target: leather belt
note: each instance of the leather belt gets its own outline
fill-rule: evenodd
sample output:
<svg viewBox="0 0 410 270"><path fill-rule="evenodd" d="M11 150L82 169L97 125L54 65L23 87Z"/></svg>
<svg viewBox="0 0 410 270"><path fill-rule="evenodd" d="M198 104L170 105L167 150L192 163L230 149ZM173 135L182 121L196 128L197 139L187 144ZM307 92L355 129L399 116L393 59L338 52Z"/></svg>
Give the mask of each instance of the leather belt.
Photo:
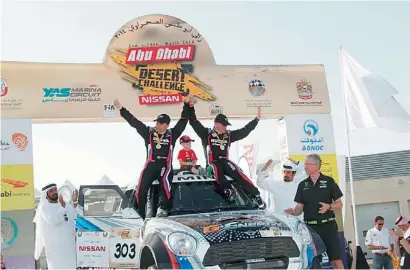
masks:
<svg viewBox="0 0 410 270"><path fill-rule="evenodd" d="M374 255L379 256L389 256L387 252L385 253L373 253Z"/></svg>
<svg viewBox="0 0 410 270"><path fill-rule="evenodd" d="M335 218L330 218L326 219L320 220L304 221L305 224L312 225L317 225L327 223L331 221L336 220Z"/></svg>

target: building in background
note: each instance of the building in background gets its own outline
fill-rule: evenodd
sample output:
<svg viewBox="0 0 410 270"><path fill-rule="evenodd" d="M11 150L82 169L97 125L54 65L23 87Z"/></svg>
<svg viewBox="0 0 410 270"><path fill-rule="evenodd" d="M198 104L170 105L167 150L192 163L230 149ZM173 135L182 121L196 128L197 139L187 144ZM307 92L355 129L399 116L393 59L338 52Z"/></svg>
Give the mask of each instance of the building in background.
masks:
<svg viewBox="0 0 410 270"><path fill-rule="evenodd" d="M371 258L371 252L368 251L364 243L366 233L368 229L374 226L374 218L379 215L385 217L385 228L393 228L396 219L399 215L410 216L410 150L404 151L390 152L368 155L355 156L351 158L356 204L356 209L359 238L359 244L367 254L367 258ZM346 187L345 214L344 226L346 239L354 244L354 227L353 223L348 162L346 158L346 177L347 183Z"/></svg>

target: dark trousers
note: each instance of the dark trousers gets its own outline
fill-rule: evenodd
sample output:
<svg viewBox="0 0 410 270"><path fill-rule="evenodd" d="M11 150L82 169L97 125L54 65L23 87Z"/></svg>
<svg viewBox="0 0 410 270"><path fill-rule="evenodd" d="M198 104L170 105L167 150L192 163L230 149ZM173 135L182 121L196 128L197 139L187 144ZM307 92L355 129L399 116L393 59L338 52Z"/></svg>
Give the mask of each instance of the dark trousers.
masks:
<svg viewBox="0 0 410 270"><path fill-rule="evenodd" d="M313 229L321 238L323 240L324 244L326 247L326 252L328 256L330 261L338 260L342 258L342 254L338 232L338 227L336 221L335 222L334 220L329 222L321 224L313 225L309 225L309 227Z"/></svg>
<svg viewBox="0 0 410 270"><path fill-rule="evenodd" d="M200 167L200 165L194 165L196 166L190 165L183 165L185 166L181 166L180 170L183 171L181 170L186 171L191 171L192 169L192 168L196 167L194 168L199 169Z"/></svg>
<svg viewBox="0 0 410 270"><path fill-rule="evenodd" d="M173 177L173 173L172 164L168 163L159 163L151 161L152 162L147 162L140 176L139 183L137 187L136 197L138 205L138 211L140 216L145 220L146 214L146 210L147 198L148 192L152 184L155 180L159 180L160 190L160 207L164 209L170 209L171 205L171 189Z"/></svg>
<svg viewBox="0 0 410 270"><path fill-rule="evenodd" d="M227 175L233 179L242 189L250 195L254 196L260 193L258 189L254 185L251 180L247 177L237 165L231 161L223 159L224 160L219 160L208 163L213 167L215 174L215 179L218 185L220 185L222 189L230 189L231 185L227 179L226 179L225 175Z"/></svg>

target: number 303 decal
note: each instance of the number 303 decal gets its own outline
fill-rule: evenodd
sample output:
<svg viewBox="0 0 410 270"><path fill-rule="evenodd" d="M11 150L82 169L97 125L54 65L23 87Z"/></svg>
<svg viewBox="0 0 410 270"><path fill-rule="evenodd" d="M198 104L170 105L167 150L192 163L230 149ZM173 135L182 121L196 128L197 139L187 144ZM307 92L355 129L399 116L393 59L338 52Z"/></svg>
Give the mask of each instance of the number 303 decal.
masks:
<svg viewBox="0 0 410 270"><path fill-rule="evenodd" d="M130 259L134 259L136 254L136 247L135 243L133 243L130 245L126 244L128 243L120 244L122 243L117 243L115 247L116 249L116 253L115 251L114 256L116 259L129 257Z"/></svg>

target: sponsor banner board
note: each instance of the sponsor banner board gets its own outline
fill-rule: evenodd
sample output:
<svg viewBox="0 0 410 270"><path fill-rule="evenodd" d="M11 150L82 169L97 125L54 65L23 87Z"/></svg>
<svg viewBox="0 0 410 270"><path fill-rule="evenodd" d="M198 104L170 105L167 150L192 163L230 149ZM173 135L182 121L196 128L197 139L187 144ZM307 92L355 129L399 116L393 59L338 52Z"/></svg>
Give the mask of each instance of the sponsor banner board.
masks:
<svg viewBox="0 0 410 270"><path fill-rule="evenodd" d="M35 202L34 199L34 188L33 169L33 165L29 164L23 165L1 165L1 211L19 210L30 209L34 209Z"/></svg>
<svg viewBox="0 0 410 270"><path fill-rule="evenodd" d="M325 154L332 154L336 152L334 137L332 118L331 114L291 114L285 115L284 119L279 120L280 147L281 151L290 154L306 154L310 153Z"/></svg>
<svg viewBox="0 0 410 270"><path fill-rule="evenodd" d="M158 110L165 112L175 119L179 118L183 100L189 94L196 98L196 112L199 118L212 118L218 113L222 112L232 117L253 117L256 113L256 107L261 106L266 117L276 117L280 115L298 113L330 113L330 107L324 65L264 66L226 66L216 65L212 52L207 42L195 28L180 19L164 15L149 15L134 19L123 26L116 32L107 47L103 63L91 64L28 63L20 62L2 62L2 85L1 108L3 118L30 118L36 121L57 122L105 121L123 121L119 114L115 114L107 107L117 97L123 105L142 120L150 121L158 114Z"/></svg>

